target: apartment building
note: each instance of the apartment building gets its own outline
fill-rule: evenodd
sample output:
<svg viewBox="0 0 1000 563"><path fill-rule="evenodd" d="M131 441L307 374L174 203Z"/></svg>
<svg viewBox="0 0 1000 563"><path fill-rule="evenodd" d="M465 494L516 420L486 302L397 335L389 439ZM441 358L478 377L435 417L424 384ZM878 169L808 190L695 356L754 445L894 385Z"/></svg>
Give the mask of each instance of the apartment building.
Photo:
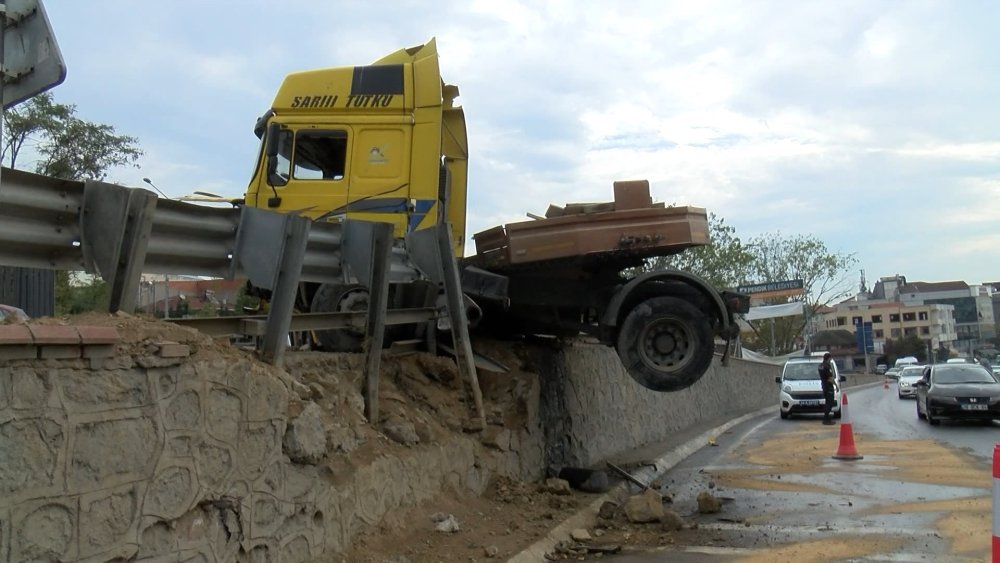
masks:
<svg viewBox="0 0 1000 563"><path fill-rule="evenodd" d="M953 349L958 338L953 305L936 303L907 303L900 301L870 300L853 298L817 313L821 330L845 330L855 333L857 323L871 323L873 334L874 352L879 355L883 352L886 340L910 336L915 336L929 343L934 350L942 346Z"/></svg>
<svg viewBox="0 0 1000 563"><path fill-rule="evenodd" d="M960 355L971 356L975 350L992 347L991 340L996 337L996 326L992 293L988 285L972 286L962 281L948 281L944 282L919 282L905 283L898 288L899 300L907 305L930 304L953 305L956 330L956 341L953 348Z"/></svg>

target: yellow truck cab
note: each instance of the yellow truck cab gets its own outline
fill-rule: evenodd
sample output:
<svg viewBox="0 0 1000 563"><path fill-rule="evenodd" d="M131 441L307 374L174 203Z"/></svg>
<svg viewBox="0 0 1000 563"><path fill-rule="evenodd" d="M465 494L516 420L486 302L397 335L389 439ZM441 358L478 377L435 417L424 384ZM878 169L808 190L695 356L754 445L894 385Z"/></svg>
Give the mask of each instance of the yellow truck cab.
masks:
<svg viewBox="0 0 1000 563"><path fill-rule="evenodd" d="M405 235L448 223L469 318L482 316L487 329L502 334L590 335L617 349L623 365L639 384L657 391L674 391L691 386L708 370L715 356L715 336L730 342L739 334L733 315L749 309L749 296L716 289L695 274L671 269L643 271L646 258L676 254L690 247L709 243L705 209L654 204L646 181L615 182L615 201L591 205L549 206L554 215L497 227L475 234L476 256L464 257L465 245L468 148L464 111L454 103L459 90L442 82L434 39L421 46L396 51L368 65L295 72L284 79L270 109L259 119L255 131L262 141L256 170L244 197L245 205L305 216L317 221L367 220L393 224L396 245L417 261L420 238ZM367 310L369 290L346 269L343 280L301 284L295 306L313 312L345 312ZM389 300L399 307L428 307L430 289L398 279L391 285ZM337 351L360 350L363 335L351 328L320 331L317 335L321 348Z"/></svg>
<svg viewBox="0 0 1000 563"><path fill-rule="evenodd" d="M291 73L284 79L270 108L259 120L254 132L263 140L254 174L245 194L245 205L304 215L318 221L338 221L346 218L393 223L397 239L406 233L436 225L442 211L438 202L445 201L444 218L451 226L456 257L464 254L468 150L464 111L453 103L459 88L442 83L435 39L426 44L396 51L366 66L337 67Z"/></svg>

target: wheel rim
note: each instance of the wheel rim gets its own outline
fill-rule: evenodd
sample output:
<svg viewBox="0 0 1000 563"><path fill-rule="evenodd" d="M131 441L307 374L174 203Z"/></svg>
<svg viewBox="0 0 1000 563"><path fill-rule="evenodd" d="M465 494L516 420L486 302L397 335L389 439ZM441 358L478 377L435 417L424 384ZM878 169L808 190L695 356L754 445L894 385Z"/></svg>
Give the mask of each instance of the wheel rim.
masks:
<svg viewBox="0 0 1000 563"><path fill-rule="evenodd" d="M638 350L644 363L660 371L666 372L675 371L681 368L690 361L694 336L687 324L672 318L660 318L644 327L640 336Z"/></svg>
<svg viewBox="0 0 1000 563"><path fill-rule="evenodd" d="M337 305L338 312L348 312L365 311L368 307L368 292L362 289L357 289L346 293L341 298Z"/></svg>

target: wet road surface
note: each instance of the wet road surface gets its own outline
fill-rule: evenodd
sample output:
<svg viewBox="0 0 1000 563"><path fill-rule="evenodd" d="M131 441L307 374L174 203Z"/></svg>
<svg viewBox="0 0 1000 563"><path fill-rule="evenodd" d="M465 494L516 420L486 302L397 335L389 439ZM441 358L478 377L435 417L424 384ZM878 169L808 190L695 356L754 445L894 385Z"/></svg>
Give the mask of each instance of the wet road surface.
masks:
<svg viewBox="0 0 1000 563"><path fill-rule="evenodd" d="M842 462L831 457L840 448L841 426L823 426L815 416L781 420L776 413L749 421L716 438L717 447L705 447L660 478L661 492L673 495L672 507L695 528L664 534L642 532L654 540L638 550L603 559L618 562L681 561L807 562L812 561L981 561L988 559L991 534L991 462L993 446L1000 438L999 424L949 423L934 427L916 418L914 400L898 400L894 383L886 390L882 385L848 391L850 420L857 450L865 459ZM706 490L724 500L719 514L698 514L696 496Z"/></svg>

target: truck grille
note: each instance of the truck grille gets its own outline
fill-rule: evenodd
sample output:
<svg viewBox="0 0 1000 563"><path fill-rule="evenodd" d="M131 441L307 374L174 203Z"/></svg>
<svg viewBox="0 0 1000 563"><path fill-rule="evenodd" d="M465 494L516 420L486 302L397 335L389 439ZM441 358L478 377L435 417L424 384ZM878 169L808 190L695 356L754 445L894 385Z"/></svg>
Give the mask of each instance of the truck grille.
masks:
<svg viewBox="0 0 1000 563"><path fill-rule="evenodd" d="M822 391L809 391L807 392L794 392L790 393L791 397L796 400L810 400L823 399L824 397Z"/></svg>

